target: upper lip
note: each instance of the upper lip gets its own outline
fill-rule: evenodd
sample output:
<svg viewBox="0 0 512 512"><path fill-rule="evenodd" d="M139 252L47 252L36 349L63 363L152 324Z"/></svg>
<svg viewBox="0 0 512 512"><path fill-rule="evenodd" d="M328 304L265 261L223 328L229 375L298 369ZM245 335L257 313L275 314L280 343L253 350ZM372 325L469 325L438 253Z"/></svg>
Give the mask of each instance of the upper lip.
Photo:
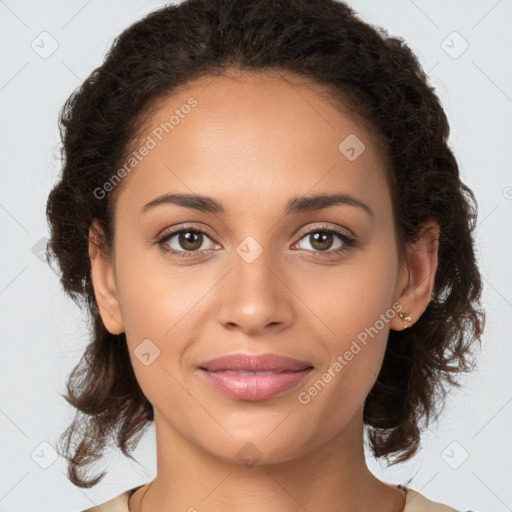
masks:
<svg viewBox="0 0 512 512"><path fill-rule="evenodd" d="M312 367L311 363L275 354L250 355L250 354L237 353L235 354L222 356L205 362L200 365L200 368L210 371L227 370L252 371L253 372L275 370L292 370L297 371Z"/></svg>

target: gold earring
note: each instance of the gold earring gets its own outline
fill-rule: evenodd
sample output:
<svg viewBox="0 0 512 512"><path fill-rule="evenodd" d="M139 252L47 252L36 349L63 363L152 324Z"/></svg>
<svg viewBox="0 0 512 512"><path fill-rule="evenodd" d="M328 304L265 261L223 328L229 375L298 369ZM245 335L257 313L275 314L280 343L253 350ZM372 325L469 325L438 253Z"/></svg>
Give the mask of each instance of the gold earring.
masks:
<svg viewBox="0 0 512 512"><path fill-rule="evenodd" d="M404 313L400 312L399 315L399 317L403 320L404 324L404 329L408 328L410 323L411 323L412 317L410 313Z"/></svg>

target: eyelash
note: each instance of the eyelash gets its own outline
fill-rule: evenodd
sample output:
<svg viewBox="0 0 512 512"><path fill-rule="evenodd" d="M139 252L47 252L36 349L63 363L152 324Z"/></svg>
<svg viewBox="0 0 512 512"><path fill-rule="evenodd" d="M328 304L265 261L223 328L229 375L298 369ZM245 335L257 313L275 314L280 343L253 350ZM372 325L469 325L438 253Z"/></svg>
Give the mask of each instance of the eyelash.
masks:
<svg viewBox="0 0 512 512"><path fill-rule="evenodd" d="M191 226L183 226L178 229L170 232L165 232L156 240L155 244L159 246L164 251L172 256L183 257L199 257L206 254L211 250L181 251L177 251L164 246L164 244L177 234L185 232L200 233L205 235L211 239L213 238L209 233L201 229ZM337 255L348 251L357 245L356 239L337 229L326 226L318 226L305 233L300 237L299 241L309 235L316 233L327 233L337 235L343 241L343 246L335 250L315 251L305 250L314 253L326 254L330 256Z"/></svg>

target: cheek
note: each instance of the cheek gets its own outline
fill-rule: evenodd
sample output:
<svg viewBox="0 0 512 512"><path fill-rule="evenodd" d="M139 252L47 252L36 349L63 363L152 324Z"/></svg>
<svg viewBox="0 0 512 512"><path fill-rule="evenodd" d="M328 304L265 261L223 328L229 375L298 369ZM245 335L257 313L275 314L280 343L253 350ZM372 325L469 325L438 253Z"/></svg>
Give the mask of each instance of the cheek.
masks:
<svg viewBox="0 0 512 512"><path fill-rule="evenodd" d="M314 313L318 321L318 328L330 338L337 340L345 340L341 344L348 340L355 339L360 333L374 325L381 315L391 308L396 277L396 262L391 254L386 257L375 255L376 251L369 252L360 257L356 256L338 267L321 267L313 274L304 273L298 286L300 290L300 296L306 307L305 313L309 316Z"/></svg>
<svg viewBox="0 0 512 512"><path fill-rule="evenodd" d="M392 253L385 257L375 252L358 260L354 259L347 266L338 268L334 274L331 266L329 278L316 274L315 279L306 279L302 281L301 296L311 297L307 304L316 316L307 315L311 319L307 330L317 333L316 338L326 356L324 365L318 373L319 381L313 384L313 388L300 390L307 392L302 403L308 401L313 408L318 407L318 414L322 415L327 411L337 410L352 411L362 403L375 382L381 366L387 343L390 322L397 312L392 308L396 263ZM330 417L326 414L325 421L332 423L343 421L341 417Z"/></svg>
<svg viewBox="0 0 512 512"><path fill-rule="evenodd" d="M189 266L180 268L166 261L165 256L157 252L157 248L145 249L142 243L130 245L126 240L131 238L127 236L125 240L118 240L116 263L116 271L121 311L127 334L134 342L139 339L152 338L161 342L173 337L173 332L184 328L187 324L184 320L205 292L206 283L198 278L192 284Z"/></svg>
<svg viewBox="0 0 512 512"><path fill-rule="evenodd" d="M327 320L336 332L336 336L324 337L321 342L323 351L329 356L324 358L325 364L319 369L314 380L298 391L297 401L302 411L303 428L307 431L316 432L319 437L328 437L336 435L362 407L379 374L386 348L390 324L379 317L387 311L393 314L394 310L386 310L381 307L381 300L364 301L354 308L348 301L346 309L339 309L337 317L333 316Z"/></svg>
<svg viewBox="0 0 512 512"><path fill-rule="evenodd" d="M183 365L188 362L182 360L190 344L202 337L200 319L207 317L208 297L219 278L213 272L191 273L191 267L171 265L161 256L142 251L122 249L124 243L120 241L117 248L116 269L121 312L126 334L128 346L135 374L143 392L154 405L162 394L166 397L179 397L181 390L178 381L182 381ZM121 257L127 253L131 257Z"/></svg>

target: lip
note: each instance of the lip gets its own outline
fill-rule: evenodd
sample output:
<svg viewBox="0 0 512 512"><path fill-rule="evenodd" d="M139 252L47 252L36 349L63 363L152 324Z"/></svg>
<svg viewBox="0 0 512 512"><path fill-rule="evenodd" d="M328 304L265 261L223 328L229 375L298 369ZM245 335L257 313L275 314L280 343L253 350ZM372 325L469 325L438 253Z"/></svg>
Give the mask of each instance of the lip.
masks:
<svg viewBox="0 0 512 512"><path fill-rule="evenodd" d="M222 356L202 363L199 367L206 370L211 371L227 370L250 371L254 372L258 371L281 370L288 370L295 371L314 366L310 362L298 360L288 357L270 353L258 355L253 355L241 353Z"/></svg>
<svg viewBox="0 0 512 512"><path fill-rule="evenodd" d="M268 354L253 356L246 354L236 354L219 357L201 364L199 368L200 372L217 391L229 397L242 400L253 401L265 400L278 395L296 386L312 371L313 366L308 362L274 354ZM253 372L267 372L265 374ZM248 371L253 374L247 375Z"/></svg>

